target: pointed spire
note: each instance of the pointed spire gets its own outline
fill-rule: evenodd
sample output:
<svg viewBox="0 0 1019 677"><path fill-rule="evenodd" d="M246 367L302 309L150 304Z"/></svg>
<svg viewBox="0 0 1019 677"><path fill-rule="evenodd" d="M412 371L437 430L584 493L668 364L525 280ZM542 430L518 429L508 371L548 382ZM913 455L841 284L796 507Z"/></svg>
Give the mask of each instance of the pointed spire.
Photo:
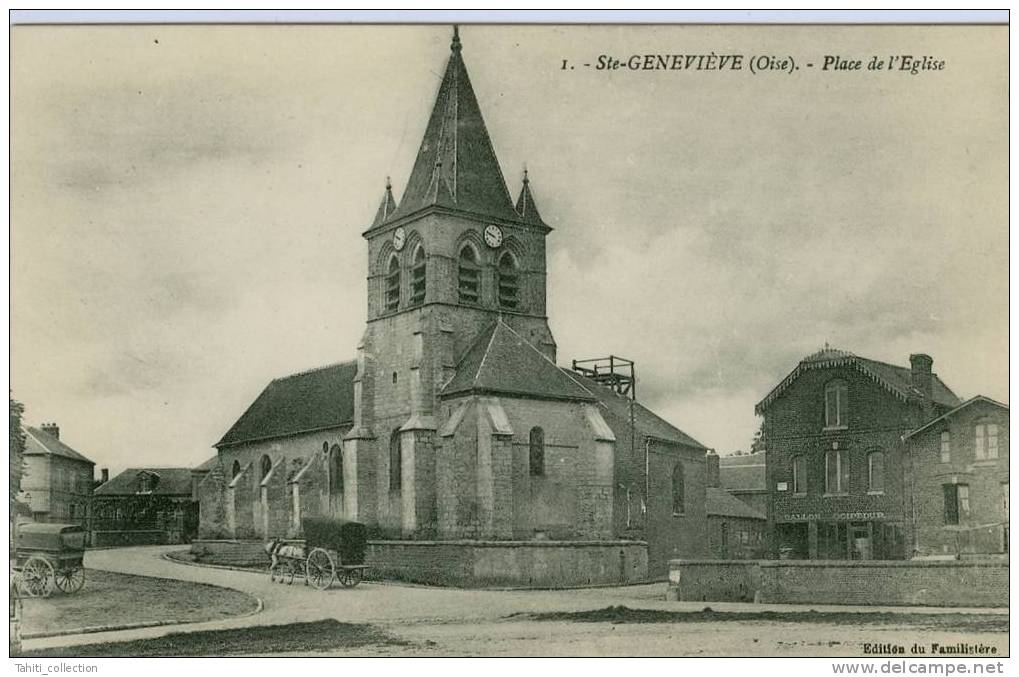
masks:
<svg viewBox="0 0 1019 677"><path fill-rule="evenodd" d="M395 216L400 218L432 205L440 205L480 215L519 221L497 159L463 61L458 26L454 26L449 58L414 166Z"/></svg>
<svg viewBox="0 0 1019 677"><path fill-rule="evenodd" d="M374 219L372 223L372 227L378 226L385 222L397 209L397 204L393 196L390 177L386 177L385 191L384 195Z"/></svg>
<svg viewBox="0 0 1019 677"><path fill-rule="evenodd" d="M525 164L523 172L522 188L515 207L520 219L527 223L535 225L545 225L539 213L534 199L529 187L529 182L528 171Z"/></svg>

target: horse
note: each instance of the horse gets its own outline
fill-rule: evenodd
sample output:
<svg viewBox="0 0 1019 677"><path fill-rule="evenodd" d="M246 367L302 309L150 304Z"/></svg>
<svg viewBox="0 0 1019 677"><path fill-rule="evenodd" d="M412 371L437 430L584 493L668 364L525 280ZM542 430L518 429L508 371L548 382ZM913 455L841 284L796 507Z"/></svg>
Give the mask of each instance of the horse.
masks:
<svg viewBox="0 0 1019 677"><path fill-rule="evenodd" d="M270 558L271 562L269 567L270 579L274 581L277 572L282 583L283 572L280 566L284 565L289 576L288 583L292 583L294 574L301 569L306 557L303 546L288 544L281 538L277 537L264 545L264 550ZM307 579L304 584L307 585Z"/></svg>

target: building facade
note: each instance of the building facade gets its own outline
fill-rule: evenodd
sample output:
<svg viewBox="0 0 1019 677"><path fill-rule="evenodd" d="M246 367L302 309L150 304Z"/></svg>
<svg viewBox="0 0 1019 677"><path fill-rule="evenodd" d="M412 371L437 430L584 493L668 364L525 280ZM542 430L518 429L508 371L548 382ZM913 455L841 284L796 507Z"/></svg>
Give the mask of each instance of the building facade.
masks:
<svg viewBox="0 0 1019 677"><path fill-rule="evenodd" d="M197 535L198 506L192 495L191 468L129 468L101 485L94 492L91 517L89 524L92 536L92 544L98 546L188 542Z"/></svg>
<svg viewBox="0 0 1019 677"><path fill-rule="evenodd" d="M1008 406L983 396L976 396L907 435L905 439L908 455L907 483L911 498L910 511L915 534L914 551L915 556L961 557L969 555L1007 554L1009 531L1009 413Z"/></svg>
<svg viewBox="0 0 1019 677"><path fill-rule="evenodd" d="M19 500L28 506L34 521L46 522L84 524L88 516L93 489L94 462L60 440L60 428L54 423L47 423L37 427L25 426L24 470Z"/></svg>
<svg viewBox="0 0 1019 677"><path fill-rule="evenodd" d="M708 526L708 557L716 559L760 559L767 553L767 511L756 509L722 486L719 457L710 451L706 458L706 511Z"/></svg>
<svg viewBox="0 0 1019 677"><path fill-rule="evenodd" d="M720 465L720 486L728 492L761 514L767 515L769 498L766 477L766 467L767 451L761 451L756 453L725 456L719 457Z"/></svg>
<svg viewBox="0 0 1019 677"><path fill-rule="evenodd" d="M653 572L665 574L665 562L686 548L698 556L704 554L704 447L636 402L584 374L561 368L546 311L546 240L552 230L539 213L526 172L515 204L511 199L464 65L459 37L454 33L451 52L412 172L398 203L388 182L374 220L363 233L368 250L367 323L354 360L274 380L219 442L216 462L200 473L201 533L236 538L299 534L301 516L325 514L364 522L376 539L424 541L502 540L568 543L575 553L580 542L619 543L620 568L646 575L650 553Z"/></svg>
<svg viewBox="0 0 1019 677"><path fill-rule="evenodd" d="M910 492L904 481L910 458L902 437L959 405L958 397L932 372L932 358L923 354L911 355L909 369L827 348L802 360L796 368L757 405L756 412L764 417L764 429L768 447L766 473L769 500L768 515L772 556L817 559L903 559L912 551Z"/></svg>

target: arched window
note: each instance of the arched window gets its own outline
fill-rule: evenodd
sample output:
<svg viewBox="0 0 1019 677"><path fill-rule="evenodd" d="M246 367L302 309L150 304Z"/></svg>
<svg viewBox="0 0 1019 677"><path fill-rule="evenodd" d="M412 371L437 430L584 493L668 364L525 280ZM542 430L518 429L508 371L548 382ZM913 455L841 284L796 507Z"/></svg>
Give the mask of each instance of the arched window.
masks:
<svg viewBox="0 0 1019 677"><path fill-rule="evenodd" d="M516 309L519 303L519 273L516 261L512 254L507 251L500 256L498 263L498 301L500 307L508 309Z"/></svg>
<svg viewBox="0 0 1019 677"><path fill-rule="evenodd" d="M272 466L272 461L268 455L263 455L260 460L260 480L264 480L271 470Z"/></svg>
<svg viewBox="0 0 1019 677"><path fill-rule="evenodd" d="M849 480L849 465L841 450L828 450L825 456L825 494L836 494L848 492Z"/></svg>
<svg viewBox="0 0 1019 677"><path fill-rule="evenodd" d="M399 260L395 254L389 258L385 280L385 292L384 296L385 310L390 311L397 310L400 303L400 292L401 280Z"/></svg>
<svg viewBox="0 0 1019 677"><path fill-rule="evenodd" d="M477 253L471 245L465 243L459 252L458 271L458 295L460 303L478 304L480 300L480 264Z"/></svg>
<svg viewBox="0 0 1019 677"><path fill-rule="evenodd" d="M673 469L672 478L672 510L674 515L679 515L684 513L684 488L684 475L681 463L677 463Z"/></svg>
<svg viewBox="0 0 1019 677"><path fill-rule="evenodd" d="M529 435L529 474L532 476L545 476L545 470L544 432L542 428L536 426L531 429Z"/></svg>
<svg viewBox="0 0 1019 677"><path fill-rule="evenodd" d="M389 469L390 489L391 492L400 491L402 486L402 457L400 433L399 429L395 429L391 434L389 452L389 459L390 465Z"/></svg>
<svg viewBox="0 0 1019 677"><path fill-rule="evenodd" d="M415 306L420 305L424 302L426 290L426 259L424 249L419 243L414 251L412 259L411 276L411 286L410 305Z"/></svg>
<svg viewBox="0 0 1019 677"><path fill-rule="evenodd" d="M828 383L825 388L825 427L832 428L846 427L848 423L848 387L845 381L837 380Z"/></svg>
<svg viewBox="0 0 1019 677"><path fill-rule="evenodd" d="M802 455L797 455L793 457L793 475L792 488L794 494L803 494L807 493L807 484L806 457Z"/></svg>
<svg viewBox="0 0 1019 677"><path fill-rule="evenodd" d="M869 453L867 457L868 463L868 491L873 492L883 492L885 487L884 480L885 476L884 465L884 454L880 451L874 451Z"/></svg>
<svg viewBox="0 0 1019 677"><path fill-rule="evenodd" d="M339 445L335 444L331 447L330 454L330 462L329 466L330 470L331 494L341 494L344 490L343 458L342 449Z"/></svg>
<svg viewBox="0 0 1019 677"><path fill-rule="evenodd" d="M232 470L231 479L235 478L239 475L241 471L241 467L239 461L240 460L235 460L232 466Z"/></svg>
<svg viewBox="0 0 1019 677"><path fill-rule="evenodd" d="M998 458L998 427L995 423L991 423L986 421L978 421L975 427L975 457L977 460Z"/></svg>

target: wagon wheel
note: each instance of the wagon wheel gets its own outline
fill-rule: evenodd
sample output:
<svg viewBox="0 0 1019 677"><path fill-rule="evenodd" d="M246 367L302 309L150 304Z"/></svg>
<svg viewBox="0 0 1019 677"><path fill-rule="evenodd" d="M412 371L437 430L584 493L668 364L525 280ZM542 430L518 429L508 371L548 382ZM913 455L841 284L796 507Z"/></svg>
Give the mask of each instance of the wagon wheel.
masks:
<svg viewBox="0 0 1019 677"><path fill-rule="evenodd" d="M77 592L83 587L85 580L84 568L80 566L59 569L55 573L55 584L57 588L66 594L71 594Z"/></svg>
<svg viewBox="0 0 1019 677"><path fill-rule="evenodd" d="M314 548L308 556L306 562L306 578L307 582L317 589L322 590L329 587L335 575L335 568L333 560L327 551L321 548Z"/></svg>
<svg viewBox="0 0 1019 677"><path fill-rule="evenodd" d="M363 574L361 568L342 568L338 574L338 579L343 587L352 588L361 582Z"/></svg>
<svg viewBox="0 0 1019 677"><path fill-rule="evenodd" d="M54 570L49 561L37 556L31 556L25 564L22 571L21 588L26 595L32 597L49 597L52 593L54 586Z"/></svg>

